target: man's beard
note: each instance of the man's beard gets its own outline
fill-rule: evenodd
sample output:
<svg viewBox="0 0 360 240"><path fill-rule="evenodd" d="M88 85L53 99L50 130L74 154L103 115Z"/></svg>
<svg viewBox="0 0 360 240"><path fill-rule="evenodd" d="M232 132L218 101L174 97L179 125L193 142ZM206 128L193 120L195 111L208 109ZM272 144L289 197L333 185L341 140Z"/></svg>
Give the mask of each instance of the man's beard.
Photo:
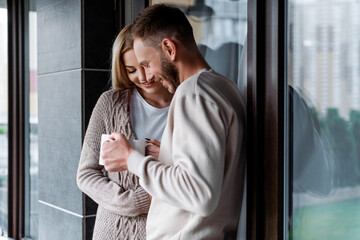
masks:
<svg viewBox="0 0 360 240"><path fill-rule="evenodd" d="M161 66L161 73L163 80L163 81L167 81L168 83L173 85L174 89L176 89L180 84L179 74L178 70L174 64L167 59L166 58L163 53L160 54Z"/></svg>

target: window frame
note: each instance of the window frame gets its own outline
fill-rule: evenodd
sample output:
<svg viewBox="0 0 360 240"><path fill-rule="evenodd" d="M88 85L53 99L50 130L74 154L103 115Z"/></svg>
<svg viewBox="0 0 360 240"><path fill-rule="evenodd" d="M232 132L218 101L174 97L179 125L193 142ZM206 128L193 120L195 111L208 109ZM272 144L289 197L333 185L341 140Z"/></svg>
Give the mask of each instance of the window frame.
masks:
<svg viewBox="0 0 360 240"><path fill-rule="evenodd" d="M18 239L24 236L25 197L25 129L25 66L25 45L24 2L20 0L7 0L8 14L8 72L9 110L8 120L9 124L8 137L8 168L9 166L8 183L8 236L15 239Z"/></svg>
<svg viewBox="0 0 360 240"><path fill-rule="evenodd" d="M259 239L284 239L287 219L285 181L288 168L284 160L288 153L285 146L287 135L285 125L287 95L286 64L286 11L287 1L276 0L270 1L253 0L248 2L248 78L247 83L248 143L248 177L247 200L248 206L247 213L247 238L252 240Z"/></svg>
<svg viewBox="0 0 360 240"><path fill-rule="evenodd" d="M8 105L9 113L8 120L9 124L8 137L9 141L8 148L8 164L9 168L8 183L8 236L15 239L18 239L30 236L29 218L30 206L30 197L29 155L30 151L29 146L30 142L29 123L29 28L28 14L30 9L29 0L23 1L17 0L13 1L7 0L8 8L8 73L8 90L9 98Z"/></svg>

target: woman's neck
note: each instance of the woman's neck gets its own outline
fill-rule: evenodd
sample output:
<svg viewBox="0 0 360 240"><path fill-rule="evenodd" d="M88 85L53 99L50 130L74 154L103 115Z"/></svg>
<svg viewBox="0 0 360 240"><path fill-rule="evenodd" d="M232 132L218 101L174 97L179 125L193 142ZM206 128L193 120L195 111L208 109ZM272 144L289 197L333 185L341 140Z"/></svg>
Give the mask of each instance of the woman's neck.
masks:
<svg viewBox="0 0 360 240"><path fill-rule="evenodd" d="M161 87L157 92L152 93L148 93L145 91L139 88L137 88L137 89L140 94L144 99L147 103L154 107L159 108L164 108L169 106L170 105L173 94L169 93L169 91L165 88Z"/></svg>

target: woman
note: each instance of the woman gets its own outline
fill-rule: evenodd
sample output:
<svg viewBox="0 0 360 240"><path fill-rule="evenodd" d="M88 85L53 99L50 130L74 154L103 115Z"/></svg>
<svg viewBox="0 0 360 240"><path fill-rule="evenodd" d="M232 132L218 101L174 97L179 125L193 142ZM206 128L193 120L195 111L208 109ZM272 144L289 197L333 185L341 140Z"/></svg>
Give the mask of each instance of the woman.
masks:
<svg viewBox="0 0 360 240"><path fill-rule="evenodd" d="M113 89L102 94L93 110L84 141L77 176L77 184L81 190L98 203L98 207L93 235L93 239L102 239L106 240L117 239L146 239L145 226L147 214L150 204L151 198L139 184L139 179L130 172L126 171L114 173L108 172L99 164L99 158L101 135L116 132L122 133L129 139L142 139L147 138L160 140L165 126L168 109L172 96L160 83L152 81L147 82L143 68L138 63L132 47L132 41L130 31L131 26L127 26L120 32L113 45L112 62L112 81ZM158 147L149 147L149 153L158 154ZM159 145L158 141L150 140L149 142Z"/></svg>

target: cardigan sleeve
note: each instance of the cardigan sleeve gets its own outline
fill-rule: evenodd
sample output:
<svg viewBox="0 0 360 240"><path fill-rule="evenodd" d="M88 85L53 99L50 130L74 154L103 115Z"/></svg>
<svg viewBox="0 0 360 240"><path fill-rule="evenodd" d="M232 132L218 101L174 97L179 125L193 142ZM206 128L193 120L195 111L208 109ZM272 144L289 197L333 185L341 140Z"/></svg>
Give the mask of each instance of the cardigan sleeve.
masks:
<svg viewBox="0 0 360 240"><path fill-rule="evenodd" d="M135 150L130 155L128 161L128 169L140 177L140 183L155 199L194 213L204 216L210 215L218 205L224 173L226 146L226 125L223 121L223 117L219 108L214 103L210 102L198 95L193 95L176 99L169 113L168 123L172 129L172 134L163 137L162 148L172 149L171 159L161 159L161 152L160 157L161 162L150 156L145 157Z"/></svg>
<svg viewBox="0 0 360 240"><path fill-rule="evenodd" d="M132 217L147 213L149 209L150 203L148 195L140 185L135 189L128 189L126 190L116 182L109 179L103 172L103 166L98 164L100 147L101 134L106 132L106 119L110 117L111 112L109 109L112 100L106 92L99 99L92 113L84 141L77 173L77 184L80 189L97 203L106 209L117 214L125 216Z"/></svg>

